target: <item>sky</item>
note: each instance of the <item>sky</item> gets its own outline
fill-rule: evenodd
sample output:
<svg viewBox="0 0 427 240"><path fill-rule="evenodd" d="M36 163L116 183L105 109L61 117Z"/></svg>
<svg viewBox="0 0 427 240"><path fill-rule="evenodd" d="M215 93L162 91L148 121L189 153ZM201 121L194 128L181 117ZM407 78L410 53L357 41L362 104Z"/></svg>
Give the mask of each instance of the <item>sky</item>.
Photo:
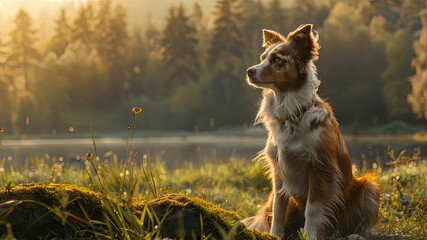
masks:
<svg viewBox="0 0 427 240"><path fill-rule="evenodd" d="M77 11L80 5L89 1L95 3L100 0L0 0L0 36L9 32L13 26L11 23L15 15L21 8L26 10L33 19L33 27L38 30L40 35L49 35L53 34L54 24L54 20L59 16L59 8L66 7L68 16L72 17ZM216 0L113 0L113 3L120 3L127 9L129 28L140 27L145 28L147 20L149 17L155 26L163 26L169 7L173 4L183 3L189 14L195 2L198 2L203 8L205 17L210 15L215 4ZM284 5L290 4L293 0L282 0ZM268 2L271 0L260 0L264 2Z"/></svg>
<svg viewBox="0 0 427 240"><path fill-rule="evenodd" d="M41 35L50 34L54 28L54 19L58 18L60 8L65 7L69 16L73 16L77 11L80 5L88 2L89 1L95 3L99 0L0 0L0 34L4 34L10 31L11 27L12 27L11 22L16 14L21 8L26 10L32 18L34 28L39 30ZM149 16L151 17L153 24L160 26L163 24L168 8L171 4L176 4L183 3L187 9L191 10L195 0L113 0L113 3L121 3L128 11L128 22L131 27L138 26L145 27L145 24ZM214 0L200 0L198 1L209 14L215 2Z"/></svg>

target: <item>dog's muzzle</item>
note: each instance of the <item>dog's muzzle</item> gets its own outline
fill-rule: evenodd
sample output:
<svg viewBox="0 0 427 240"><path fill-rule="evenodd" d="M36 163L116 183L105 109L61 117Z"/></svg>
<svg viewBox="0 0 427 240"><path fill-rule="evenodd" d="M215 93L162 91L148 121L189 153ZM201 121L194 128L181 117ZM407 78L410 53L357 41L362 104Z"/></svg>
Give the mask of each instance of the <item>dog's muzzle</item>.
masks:
<svg viewBox="0 0 427 240"><path fill-rule="evenodd" d="M256 72L256 69L252 68L248 68L246 72L248 77L251 77L255 76Z"/></svg>

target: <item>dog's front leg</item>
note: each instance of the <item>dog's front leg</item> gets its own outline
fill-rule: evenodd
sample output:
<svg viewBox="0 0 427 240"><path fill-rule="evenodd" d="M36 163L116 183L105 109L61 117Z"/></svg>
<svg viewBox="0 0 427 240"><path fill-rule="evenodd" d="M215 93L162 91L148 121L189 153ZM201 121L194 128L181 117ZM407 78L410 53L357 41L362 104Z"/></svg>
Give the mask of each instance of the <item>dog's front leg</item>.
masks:
<svg viewBox="0 0 427 240"><path fill-rule="evenodd" d="M307 235L309 240L314 240L318 239L319 235L319 233L323 227L323 225L327 219L326 219L323 206L321 203L317 202L308 202L306 206L305 214L305 219L304 230Z"/></svg>
<svg viewBox="0 0 427 240"><path fill-rule="evenodd" d="M304 230L307 235L309 240L314 240L318 239L323 232L325 225L330 224L330 221L327 216L328 212L330 215L330 209L327 207L333 197L337 197L338 195L329 190L328 185L333 184L333 181L329 180L321 175L311 171L309 182L308 197L305 212L305 219Z"/></svg>
<svg viewBox="0 0 427 240"><path fill-rule="evenodd" d="M273 211L273 216L271 229L270 233L283 238L285 225L286 217L286 212L287 206L289 199L288 195L282 192L280 192L280 188L281 184L276 177L273 180L274 185L273 186L273 191L274 195L272 211Z"/></svg>

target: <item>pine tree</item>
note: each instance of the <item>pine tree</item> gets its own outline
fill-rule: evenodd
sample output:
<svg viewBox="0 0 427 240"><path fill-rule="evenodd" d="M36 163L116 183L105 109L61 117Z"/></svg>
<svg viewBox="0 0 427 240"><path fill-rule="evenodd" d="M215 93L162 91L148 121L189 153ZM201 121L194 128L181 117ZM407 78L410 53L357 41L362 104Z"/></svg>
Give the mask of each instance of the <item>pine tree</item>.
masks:
<svg viewBox="0 0 427 240"><path fill-rule="evenodd" d="M2 39L0 35L0 108L5 108L7 99L8 87L9 83L5 76L5 70L6 62L5 55L6 57L6 52L3 48L7 45L5 44L4 44ZM1 122L0 124L6 125L4 123L4 122Z"/></svg>
<svg viewBox="0 0 427 240"><path fill-rule="evenodd" d="M189 25L189 18L185 15L183 6L181 3L178 8L172 7L170 8L166 26L163 32L162 45L162 52L163 62L167 69L169 69L169 74L168 81L170 90L176 89L178 86L183 85L189 82L196 82L198 78L197 69L198 71L198 57L195 50L197 45L197 41L195 38L195 30Z"/></svg>
<svg viewBox="0 0 427 240"><path fill-rule="evenodd" d="M68 22L65 9L61 9L61 12L59 17L55 22L56 25L55 30L55 34L52 40L52 42L50 48L53 52L55 52L58 57L60 57L64 52L71 39L71 28Z"/></svg>
<svg viewBox="0 0 427 240"><path fill-rule="evenodd" d="M262 34L261 29L263 29L265 24L264 18L265 12L264 7L261 1L251 0L244 0L239 3L238 10L241 24L242 34L244 39L243 52L246 63L245 65L249 66L255 63L259 57L259 55L262 50Z"/></svg>
<svg viewBox="0 0 427 240"><path fill-rule="evenodd" d="M289 23L288 22L289 18L287 15L286 9L283 8L280 0L270 0L270 1L266 10L266 28L280 32L284 34L288 32L289 26L288 28Z"/></svg>
<svg viewBox="0 0 427 240"><path fill-rule="evenodd" d="M193 12L189 18L190 25L195 29L197 30L201 30L199 28L203 27L203 10L199 3L195 2L193 6Z"/></svg>
<svg viewBox="0 0 427 240"><path fill-rule="evenodd" d="M78 13L76 18L73 24L73 27L72 40L75 41L79 40L83 42L86 46L87 47L91 48L93 43L93 33L91 23L92 23L90 14L91 15L92 14L90 8L89 9L89 10L83 6L81 6Z"/></svg>
<svg viewBox="0 0 427 240"><path fill-rule="evenodd" d="M109 39L111 36L109 35L111 19L111 0L103 0L98 4L100 4L99 13L98 11L97 20L98 20L96 24L95 33L95 37L96 41L97 49L99 53L102 57L103 59L107 59L108 57L109 47L108 43Z"/></svg>
<svg viewBox="0 0 427 240"><path fill-rule="evenodd" d="M211 87L216 96L213 97L218 105L227 106L229 111L237 101L233 101L240 98L239 94L243 93L242 88L244 83L241 78L244 73L244 64L241 60L243 56L241 48L243 41L240 29L239 30L238 18L234 10L236 6L236 2L232 0L218 0L214 10L214 14L215 18L213 30L213 35L210 52L210 62L216 66L211 68L213 77Z"/></svg>
<svg viewBox="0 0 427 240"><path fill-rule="evenodd" d="M10 89L12 89L10 106L15 110L11 112L11 122L15 133L18 133L20 120L30 115L31 109L32 90L35 83L34 81L32 61L37 60L39 54L33 46L35 40L34 36L36 32L32 28L32 20L26 11L20 10L14 20L15 27L10 34L10 44L11 54L7 59L7 64L11 74L9 79L10 83Z"/></svg>
<svg viewBox="0 0 427 240"><path fill-rule="evenodd" d="M96 17L95 15L95 11L93 6L91 2L89 0L86 6L86 15L89 27L89 29L93 34L94 30Z"/></svg>
<svg viewBox="0 0 427 240"><path fill-rule="evenodd" d="M157 29L155 25L153 24L151 15L148 15L147 18L147 25L146 29L145 34L147 41L147 45L148 43L149 47L153 52L157 52L157 50L158 50L161 37L161 32Z"/></svg>
<svg viewBox="0 0 427 240"><path fill-rule="evenodd" d="M0 35L0 84L7 82L2 78L4 78L3 73L4 75L4 71L6 60L5 62L6 51L4 50L6 46L6 45L3 41Z"/></svg>
<svg viewBox="0 0 427 240"><path fill-rule="evenodd" d="M147 71L143 74L144 78L142 83L144 95L150 99L154 99L158 102L164 100L165 95L170 94L170 89L166 88L167 84L166 82L167 78L167 74L165 70L161 52L161 44L163 36L163 32L159 31L156 26L152 23L151 15L147 15L147 24L146 29L144 33L145 45L147 52Z"/></svg>
<svg viewBox="0 0 427 240"><path fill-rule="evenodd" d="M129 35L127 31L127 21L126 23L127 14L123 6L119 4L115 6L114 11L112 17L109 22L108 37L106 43L106 48L109 51L105 53L104 60L106 64L110 67L109 80L110 93L114 96L119 96L123 94L124 82L127 80L125 76L127 58L128 46Z"/></svg>
<svg viewBox="0 0 427 240"><path fill-rule="evenodd" d="M238 14L240 19L241 25L241 29L244 36L247 37L252 38L255 31L259 36L261 31L264 26L264 17L265 11L264 6L260 0L244 0L239 2L238 7Z"/></svg>
<svg viewBox="0 0 427 240"><path fill-rule="evenodd" d="M223 54L228 54L232 56L238 58L242 56L242 53L240 47L243 41L242 40L241 32L239 28L239 20L236 12L232 9L236 9L236 2L233 0L218 0L214 11L215 22L214 20L213 37L212 46L210 51L211 61L217 60Z"/></svg>
<svg viewBox="0 0 427 240"><path fill-rule="evenodd" d="M189 18L189 23L191 27L195 29L195 34L193 35L197 41L196 52L197 57L198 55L199 68L199 72L206 72L207 65L206 65L208 57L208 47L206 47L206 43L210 41L210 31L208 25L208 19L204 15L202 8L199 3L195 2L193 6L193 11Z"/></svg>
<svg viewBox="0 0 427 240"><path fill-rule="evenodd" d="M108 62L113 64L119 62L123 62L125 56L128 49L129 34L127 30L127 21L126 23L127 14L125 9L121 4L117 4L114 9L113 15L109 22L109 29L108 33L109 35L107 43L109 50Z"/></svg>
<svg viewBox="0 0 427 240"><path fill-rule="evenodd" d="M5 71L6 67L6 55L7 53L5 49L6 45L3 41L1 35L0 38L0 109L3 109L4 113L2 114L7 115L9 115L10 107L8 99L9 99L9 80ZM0 118L0 124L5 127L2 128L4 128L8 127L7 123L9 122L9 119L5 118Z"/></svg>
<svg viewBox="0 0 427 240"><path fill-rule="evenodd" d="M11 40L10 46L12 53L12 55L8 57L9 66L14 70L18 71L17 75L18 74L22 74L24 77L24 90L30 90L29 73L31 66L31 60L38 58L39 54L33 46L35 30L32 29L32 21L30 17L26 11L20 10L15 19L14 18L15 27L10 34Z"/></svg>

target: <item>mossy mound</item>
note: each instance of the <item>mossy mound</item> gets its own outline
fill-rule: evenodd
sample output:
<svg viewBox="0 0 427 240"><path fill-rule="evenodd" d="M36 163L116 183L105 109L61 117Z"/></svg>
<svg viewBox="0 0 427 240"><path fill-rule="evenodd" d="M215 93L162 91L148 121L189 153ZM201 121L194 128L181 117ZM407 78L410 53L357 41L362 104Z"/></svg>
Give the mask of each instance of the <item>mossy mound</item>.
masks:
<svg viewBox="0 0 427 240"><path fill-rule="evenodd" d="M43 203L49 206L58 206L61 201L65 200L72 203L76 199L77 203L82 205L88 215L95 219L102 219L103 203L101 194L87 189L86 188L68 184L53 184L35 183L33 184L25 184L14 186L10 192L0 188L0 202L5 202L11 200L32 200ZM70 211L76 210L76 203L72 204L68 204L67 209L71 207ZM81 210L79 206L78 210Z"/></svg>
<svg viewBox="0 0 427 240"><path fill-rule="evenodd" d="M103 203L101 194L89 190L84 188L66 184L49 184L38 183L34 184L27 184L15 186L9 191L4 190L0 190L0 214L4 221L1 225L0 231L3 235L7 230L5 223L10 223L15 237L30 239L39 239L39 237L52 236L66 236L76 228L85 227L85 221L103 219ZM65 214L70 212L70 215Z"/></svg>
<svg viewBox="0 0 427 240"><path fill-rule="evenodd" d="M105 210L108 204L113 204L117 207L121 205L110 198L99 193L84 188L66 184L48 184L39 183L14 186L10 191L0 190L0 234L6 235L9 223L16 238L35 239L46 238L46 236L65 238L70 236L75 237L76 229L88 229L87 221L92 220L105 222L108 214ZM160 227L160 236L172 238L199 239L201 234L218 239L223 239L225 235L233 235L235 239L240 239L244 240L255 239L269 240L278 238L270 234L262 233L252 229L247 229L240 221L238 215L220 208L199 198L176 194L172 194L154 199L145 200L135 199L129 208L123 207L122 211L126 211L139 218L145 213L144 221L145 231L150 232ZM92 237L94 232L81 234L77 237ZM153 220L147 215L156 216L158 220Z"/></svg>
<svg viewBox="0 0 427 240"><path fill-rule="evenodd" d="M172 194L158 198L134 203L133 207L135 211L140 213L146 206L160 218L167 215L161 226L162 236L172 238L178 237L180 238L191 239L194 237L199 240L202 232L205 237L210 235L216 239L222 239L227 235L239 240L256 239L264 240L275 239L280 239L275 236L252 229L248 229L245 225L240 222L240 218L237 214L223 209L213 204L194 196L188 196L177 194Z"/></svg>

